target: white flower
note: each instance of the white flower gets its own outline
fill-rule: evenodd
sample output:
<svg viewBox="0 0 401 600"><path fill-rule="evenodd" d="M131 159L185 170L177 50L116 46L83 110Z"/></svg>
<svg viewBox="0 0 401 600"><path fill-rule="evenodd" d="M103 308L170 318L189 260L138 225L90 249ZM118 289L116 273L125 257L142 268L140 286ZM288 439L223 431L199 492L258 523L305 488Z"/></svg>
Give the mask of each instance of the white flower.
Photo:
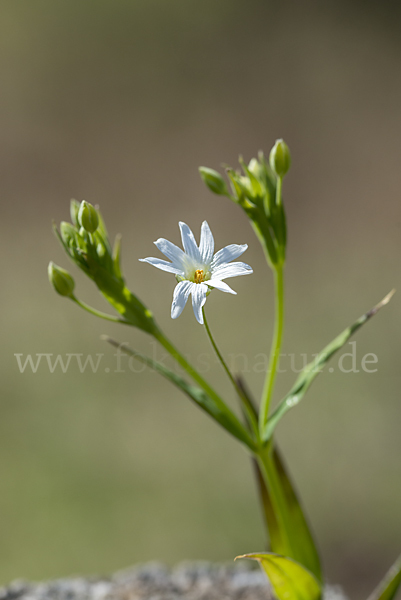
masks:
<svg viewBox="0 0 401 600"><path fill-rule="evenodd" d="M223 280L227 278L253 273L252 267L242 262L230 262L244 253L248 246L232 244L220 250L214 255L214 239L208 224L205 220L201 228L200 244L199 248L191 230L185 223L179 222L184 251L166 239L161 238L154 242L156 246L171 262L151 257L139 260L149 263L162 270L175 274L178 283L174 291L171 313L173 319L177 318L183 310L190 294L192 295L192 304L195 316L199 323L203 325L203 318L202 309L206 301L206 297L211 288L215 288L221 291L236 294Z"/></svg>

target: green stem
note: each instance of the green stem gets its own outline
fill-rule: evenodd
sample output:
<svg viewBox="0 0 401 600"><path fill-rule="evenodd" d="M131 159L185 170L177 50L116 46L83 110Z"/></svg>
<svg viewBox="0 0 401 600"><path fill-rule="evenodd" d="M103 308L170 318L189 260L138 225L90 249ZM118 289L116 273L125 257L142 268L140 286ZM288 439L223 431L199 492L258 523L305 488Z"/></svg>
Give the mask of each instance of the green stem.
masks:
<svg viewBox="0 0 401 600"><path fill-rule="evenodd" d="M79 300L75 296L71 296L71 299L79 306L91 314L98 317L108 321L120 323L130 325L130 322L115 316L109 315L91 307L85 303Z"/></svg>
<svg viewBox="0 0 401 600"><path fill-rule="evenodd" d="M250 424L259 442L258 422L254 412L250 406L248 399L234 378L229 368L217 346L209 327L204 308L202 310L205 328L213 348L221 364L233 386L240 399L243 404L243 406Z"/></svg>
<svg viewBox="0 0 401 600"><path fill-rule="evenodd" d="M268 419L269 408L274 387L275 379L279 361L284 324L284 281L283 264L279 264L274 267L276 296L275 313L275 323L274 332L271 349L262 398L259 419L259 426L260 434L263 438L263 431Z"/></svg>
<svg viewBox="0 0 401 600"><path fill-rule="evenodd" d="M277 206L280 206L282 202L282 177L277 176L276 187L276 202Z"/></svg>

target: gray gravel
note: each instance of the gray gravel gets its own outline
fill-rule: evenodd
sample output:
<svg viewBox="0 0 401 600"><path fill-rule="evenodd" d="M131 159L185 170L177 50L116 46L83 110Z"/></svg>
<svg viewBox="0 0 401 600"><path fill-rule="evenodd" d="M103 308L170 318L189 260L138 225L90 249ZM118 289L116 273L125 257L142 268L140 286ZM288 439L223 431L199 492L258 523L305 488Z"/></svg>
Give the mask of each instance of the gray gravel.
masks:
<svg viewBox="0 0 401 600"><path fill-rule="evenodd" d="M259 569L250 570L245 563L237 563L228 566L196 562L198 563L183 563L172 569L157 563L149 563L118 572L109 578L70 578L38 583L19 581L14 582L6 588L0 589L0 600L206 600L273 600L265 574ZM347 600L339 587L328 586L325 591L325 600Z"/></svg>

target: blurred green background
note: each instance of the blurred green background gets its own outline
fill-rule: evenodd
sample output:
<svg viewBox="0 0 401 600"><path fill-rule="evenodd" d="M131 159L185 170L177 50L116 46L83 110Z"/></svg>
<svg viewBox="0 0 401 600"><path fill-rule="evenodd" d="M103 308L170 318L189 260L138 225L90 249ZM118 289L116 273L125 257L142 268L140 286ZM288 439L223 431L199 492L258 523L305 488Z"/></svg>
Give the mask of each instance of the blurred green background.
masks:
<svg viewBox="0 0 401 600"><path fill-rule="evenodd" d="M85 0L2 0L0 10L0 133L1 245L0 552L0 584L19 577L39 579L77 574L108 573L137 562L159 559L170 564L186 559L232 560L235 555L263 549L265 541L247 453L181 395L151 373L115 372L114 351L98 338L105 332L146 352L155 352L144 334L97 320L55 294L47 282L47 261L70 267L51 231L51 220L68 220L70 197L99 204L112 234L123 233L123 266L130 287L152 308L165 331L198 364L207 361L212 382L233 401L231 390L211 355L207 338L188 307L174 323L169 315L174 278L136 260L157 253L151 242L161 236L179 243L178 220L184 220L198 233L202 219L207 218L219 247L232 243L249 243L244 259L254 267L254 276L232 280L238 297L215 293L208 301L209 322L225 355L244 354L248 361L247 378L251 389L258 395L264 378L254 367L256 354L267 351L273 326L272 278L246 219L235 205L208 192L198 176L197 166L236 165L239 152L248 160L261 148L268 152L277 137L284 137L292 150L293 166L283 188L290 230L287 276L287 319L284 353L314 353L400 282L400 197L401 69L400 8L395 2L218 0ZM357 360L370 351L379 357L376 374L324 372L302 404L286 417L279 429L279 440L317 536L329 581L342 583L356 599L365 597L400 551L401 529L400 343L401 303L399 295L357 336ZM14 354L104 353L98 373L81 373L74 363L65 374L44 367L20 374ZM73 270L79 297L103 310L108 308L82 275ZM279 378L276 399L290 387L295 375L287 371Z"/></svg>

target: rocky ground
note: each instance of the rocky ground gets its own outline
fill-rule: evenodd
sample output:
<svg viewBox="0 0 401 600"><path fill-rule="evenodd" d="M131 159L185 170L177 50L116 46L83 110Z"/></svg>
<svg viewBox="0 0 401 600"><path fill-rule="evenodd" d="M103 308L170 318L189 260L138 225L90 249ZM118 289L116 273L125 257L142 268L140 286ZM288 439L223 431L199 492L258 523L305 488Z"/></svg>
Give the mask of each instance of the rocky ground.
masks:
<svg viewBox="0 0 401 600"><path fill-rule="evenodd" d="M0 590L0 600L206 600L271 600L272 596L266 577L260 569L250 570L246 563L227 566L207 563L183 563L172 569L156 563L149 563L119 572L108 578L70 578L38 583L16 581L9 586ZM325 591L325 600L346 600L339 587L328 586Z"/></svg>

